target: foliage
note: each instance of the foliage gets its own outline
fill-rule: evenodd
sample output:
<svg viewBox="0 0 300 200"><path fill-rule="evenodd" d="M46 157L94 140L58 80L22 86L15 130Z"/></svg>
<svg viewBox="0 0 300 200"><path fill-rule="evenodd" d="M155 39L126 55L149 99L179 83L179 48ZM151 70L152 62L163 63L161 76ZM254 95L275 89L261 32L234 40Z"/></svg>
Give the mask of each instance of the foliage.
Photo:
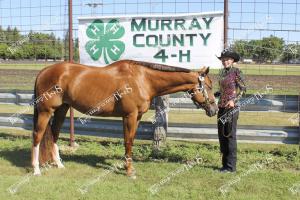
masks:
<svg viewBox="0 0 300 200"><path fill-rule="evenodd" d="M69 52L66 51L68 40L68 34L63 40L53 34L55 33L49 33L35 32L31 31L27 34L21 35L19 30L16 28L7 27L4 31L0 25L0 59L27 59L36 60L40 59L45 60L49 59L54 60L59 60L66 59L65 55ZM75 40L74 49L75 55L74 53L75 60L78 60L78 40Z"/></svg>
<svg viewBox="0 0 300 200"><path fill-rule="evenodd" d="M271 35L270 37L265 37L259 40L249 40L251 41L243 40L237 40L233 43L232 47L235 51L239 53L242 59L248 58L252 59L258 63L271 63L275 61L289 62L293 59L300 59L300 46L298 43L286 44L284 40L275 36Z"/></svg>

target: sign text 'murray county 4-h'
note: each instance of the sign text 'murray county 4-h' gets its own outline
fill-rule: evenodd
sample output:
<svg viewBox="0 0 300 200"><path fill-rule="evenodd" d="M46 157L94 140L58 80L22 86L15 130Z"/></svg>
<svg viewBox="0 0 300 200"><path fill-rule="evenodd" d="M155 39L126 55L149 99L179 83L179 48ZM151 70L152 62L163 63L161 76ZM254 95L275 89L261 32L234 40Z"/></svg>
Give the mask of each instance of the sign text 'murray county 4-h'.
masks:
<svg viewBox="0 0 300 200"><path fill-rule="evenodd" d="M223 45L223 14L220 12L207 13L163 16L129 16L99 17L95 18L85 17L79 18L79 34L80 62L84 64L99 66L104 66L121 59L129 59L159 63L190 68L199 68L202 66L220 67L220 62L216 57L222 51Z"/></svg>

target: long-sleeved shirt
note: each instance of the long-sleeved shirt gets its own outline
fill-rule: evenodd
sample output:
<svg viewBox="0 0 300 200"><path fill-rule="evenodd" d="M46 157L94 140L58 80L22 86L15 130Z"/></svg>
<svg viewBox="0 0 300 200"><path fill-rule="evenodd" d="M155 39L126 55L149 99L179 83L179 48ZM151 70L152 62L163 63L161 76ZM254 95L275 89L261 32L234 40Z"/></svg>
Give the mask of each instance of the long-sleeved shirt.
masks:
<svg viewBox="0 0 300 200"><path fill-rule="evenodd" d="M246 87L244 78L242 73L241 70L235 67L230 67L228 68L224 68L220 70L219 77L220 94L220 98L218 104L219 108L225 108L226 104L231 100L237 102L240 98L246 91Z"/></svg>

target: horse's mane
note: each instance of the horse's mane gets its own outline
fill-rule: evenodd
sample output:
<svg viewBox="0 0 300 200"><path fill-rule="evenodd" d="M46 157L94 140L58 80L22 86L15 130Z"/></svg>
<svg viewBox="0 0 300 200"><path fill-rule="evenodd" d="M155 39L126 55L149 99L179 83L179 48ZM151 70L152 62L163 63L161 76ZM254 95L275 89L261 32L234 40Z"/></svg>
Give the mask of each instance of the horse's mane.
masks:
<svg viewBox="0 0 300 200"><path fill-rule="evenodd" d="M134 61L133 60L134 64L139 65L152 69L161 71L172 72L191 72L191 70L179 67L172 66L160 64L147 62L139 61Z"/></svg>

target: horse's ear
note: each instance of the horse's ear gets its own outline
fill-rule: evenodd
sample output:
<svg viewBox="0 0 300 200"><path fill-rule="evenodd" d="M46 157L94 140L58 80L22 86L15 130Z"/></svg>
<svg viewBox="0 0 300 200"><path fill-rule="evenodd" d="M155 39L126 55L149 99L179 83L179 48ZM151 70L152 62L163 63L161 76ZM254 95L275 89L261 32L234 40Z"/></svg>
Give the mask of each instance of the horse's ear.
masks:
<svg viewBox="0 0 300 200"><path fill-rule="evenodd" d="M196 70L198 69L194 70L191 71L195 71L199 73L199 75L203 74L201 75L207 75L209 72L209 67L204 67L206 66L202 67L203 68Z"/></svg>
<svg viewBox="0 0 300 200"><path fill-rule="evenodd" d="M206 76L209 72L209 67L207 67L204 72L204 73Z"/></svg>
<svg viewBox="0 0 300 200"><path fill-rule="evenodd" d="M207 75L209 72L209 67L204 67L202 68L200 73L204 75Z"/></svg>

